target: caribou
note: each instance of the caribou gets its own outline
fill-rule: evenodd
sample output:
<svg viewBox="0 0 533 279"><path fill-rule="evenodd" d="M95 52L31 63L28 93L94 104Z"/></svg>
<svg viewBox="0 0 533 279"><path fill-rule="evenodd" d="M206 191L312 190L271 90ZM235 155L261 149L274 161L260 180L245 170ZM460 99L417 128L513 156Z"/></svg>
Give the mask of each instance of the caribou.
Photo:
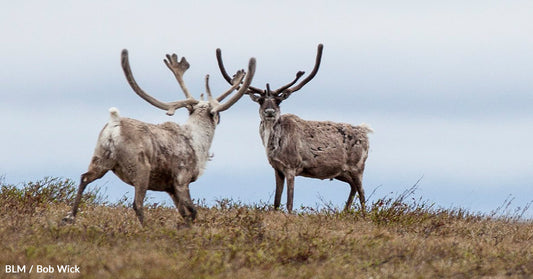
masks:
<svg viewBox="0 0 533 279"><path fill-rule="evenodd" d="M344 210L349 210L352 205L356 193L358 193L362 211L365 211L365 197L362 183L362 179L369 148L368 133L374 132L367 124L355 125L325 121L312 121L304 120L293 114L280 114L280 104L314 78L319 69L324 45L318 44L314 68L308 76L299 83L295 85L305 72L301 71L297 72L296 78L289 83L272 91L268 82L265 90L250 85L245 93L249 95L251 100L259 104L260 125L259 130L269 163L274 169L276 185L274 204L275 209L279 209L285 181L287 181L287 209L290 214L293 208L294 182L295 176L301 176L322 179L336 179L348 183L350 187L350 191ZM216 57L220 71L225 80L231 84L232 79L227 73L222 58L221 49L216 49Z"/></svg>
<svg viewBox="0 0 533 279"><path fill-rule="evenodd" d="M228 109L243 96L251 82L254 75L256 63L254 57L249 60L247 73L239 69L230 82L231 88L214 99L209 88L209 74L205 79L207 101L194 99L188 90L183 79L184 72L191 66L183 56L179 62L176 54L166 56L165 63L175 76L185 96L184 100L169 102L162 102L153 97L140 88L134 78L129 64L128 51L123 49L121 56L121 64L128 83L136 94L153 106L166 111L167 115L172 116L178 108L186 108L189 112L189 116L185 124L180 125L173 122L167 122L160 124L152 124L120 116L116 108L110 108L110 119L101 131L87 172L81 175L81 180L71 212L62 221L69 223L74 223L83 192L87 185L93 181L100 178L110 170L124 182L135 187L133 208L140 223L144 224L143 203L147 190L163 191L169 194L183 219L189 224L195 220L197 212L190 196L189 185L201 176L210 157L209 151L219 119L219 113ZM237 92L227 100L222 101L238 88Z"/></svg>

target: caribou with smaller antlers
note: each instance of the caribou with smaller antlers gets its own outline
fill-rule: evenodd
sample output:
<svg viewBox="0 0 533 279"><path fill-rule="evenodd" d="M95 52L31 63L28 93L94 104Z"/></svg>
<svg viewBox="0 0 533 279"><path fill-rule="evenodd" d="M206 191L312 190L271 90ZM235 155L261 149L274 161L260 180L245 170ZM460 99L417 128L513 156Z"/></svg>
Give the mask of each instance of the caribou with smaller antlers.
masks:
<svg viewBox="0 0 533 279"><path fill-rule="evenodd" d="M179 125L173 122L167 122L156 125L129 118L120 117L117 108L110 108L110 119L100 133L88 172L83 173L71 213L62 220L69 223L74 222L83 192L88 184L101 177L111 169L122 181L135 187L133 207L141 224L144 222L143 203L147 190L164 191L170 195L182 217L189 223L195 220L196 210L190 197L189 184L201 176L210 157L209 151L219 119L219 113L228 109L241 98L249 86L254 75L256 62L254 58L250 58L247 74L242 70L238 71L230 82L231 88L216 98L212 97L208 82L209 74L205 80L208 101L197 100L192 97L184 83L183 75L190 65L184 57L179 62L176 54L166 56L165 64L172 71L185 95L185 100L170 102L162 102L149 95L139 87L132 74L129 63L127 50L122 50L121 62L127 81L135 93L152 105L166 111L171 117L177 109L188 108L189 118L185 124ZM239 87L238 91L224 103L220 103Z"/></svg>
<svg viewBox="0 0 533 279"><path fill-rule="evenodd" d="M287 182L287 210L291 213L293 206L294 180L295 176L302 176L321 179L335 179L349 183L351 189L344 209L349 210L357 191L363 212L365 208L365 197L362 183L362 179L366 160L368 156L369 143L367 134L373 131L367 124L355 126L349 124L324 121L308 121L291 114L280 115L280 104L294 92L299 90L315 76L319 68L322 55L323 45L319 43L314 67L311 73L297 85L293 86L305 73L300 70L293 81L275 90L271 90L267 82L265 90L249 86L246 92L254 102L259 103L260 125L260 134L269 162L274 169L276 184L274 204L275 209L279 209L285 178ZM226 81L232 82L224 67L220 49L216 49L216 55L220 71Z"/></svg>

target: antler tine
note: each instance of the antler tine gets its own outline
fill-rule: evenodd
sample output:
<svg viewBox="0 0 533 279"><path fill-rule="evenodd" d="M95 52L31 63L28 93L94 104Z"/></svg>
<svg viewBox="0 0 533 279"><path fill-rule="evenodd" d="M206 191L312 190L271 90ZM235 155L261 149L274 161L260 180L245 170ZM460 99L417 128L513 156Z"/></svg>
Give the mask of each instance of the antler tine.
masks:
<svg viewBox="0 0 533 279"><path fill-rule="evenodd" d="M230 77L225 69L222 58L221 53L221 49L217 47L216 52L217 62L222 75L226 81L232 84L231 79L231 77Z"/></svg>
<svg viewBox="0 0 533 279"><path fill-rule="evenodd" d="M266 83L266 95L267 97L271 97L272 96L272 92L270 88L270 84L268 83Z"/></svg>
<svg viewBox="0 0 533 279"><path fill-rule="evenodd" d="M227 82L233 85L231 77L230 77L225 69L222 58L221 49L217 47L216 52L216 56L218 65L222 75ZM247 92L245 92L246 94L255 93L264 94L264 90L255 87L249 86Z"/></svg>
<svg viewBox="0 0 533 279"><path fill-rule="evenodd" d="M205 77L205 84L207 97L208 101L211 105L213 107L215 107L219 105L218 101L214 99L211 93L210 87L209 84L209 75L208 73Z"/></svg>
<svg viewBox="0 0 533 279"><path fill-rule="evenodd" d="M184 100L180 101L170 102L162 102L149 95L139 87L133 76L129 63L128 52L125 48L121 55L121 64L127 80L134 92L147 102L161 109L166 110L168 115L173 115L176 109L197 103L198 101L191 99Z"/></svg>
<svg viewBox="0 0 533 279"><path fill-rule="evenodd" d="M239 70L234 76L231 83L233 84L232 87L215 99L219 102L220 102L230 94L237 88L239 87L241 83L244 78L245 74L244 70Z"/></svg>
<svg viewBox="0 0 533 279"><path fill-rule="evenodd" d="M323 44L319 44L317 48L317 53L315 63L315 65L311 73L303 80L297 85L294 87L286 89L285 92L283 92L276 90L277 93L284 93L284 99L288 98L292 93L299 90L315 76L318 71L321 61L322 54L323 48Z"/></svg>
<svg viewBox="0 0 533 279"><path fill-rule="evenodd" d="M172 71L178 82L186 98L191 99L192 99L192 97L185 84L183 78L183 76L185 72L190 66L185 57L182 57L180 61L178 63L178 57L175 53L171 55L168 54L166 55L167 59L164 59L164 62L168 68Z"/></svg>
<svg viewBox="0 0 533 279"><path fill-rule="evenodd" d="M242 85L238 91L227 101L224 103L212 109L212 112L220 112L226 110L239 100L244 94L248 89L252 81L253 77L255 73L256 66L256 62L255 58L251 58L249 61L248 70L244 81ZM239 85L241 79L242 81L242 77L237 80L236 79L235 83L232 87L237 87L234 85ZM239 73L236 74L239 75Z"/></svg>
<svg viewBox="0 0 533 279"><path fill-rule="evenodd" d="M286 85L279 88L274 91L273 92L274 95L278 95L282 93L287 89L293 85L303 76L305 72L304 71L301 71L297 72L295 79L291 82Z"/></svg>
<svg viewBox="0 0 533 279"><path fill-rule="evenodd" d="M207 74L205 78L205 81L206 93L208 97L208 100L211 100L212 98L212 96L209 85L209 74Z"/></svg>

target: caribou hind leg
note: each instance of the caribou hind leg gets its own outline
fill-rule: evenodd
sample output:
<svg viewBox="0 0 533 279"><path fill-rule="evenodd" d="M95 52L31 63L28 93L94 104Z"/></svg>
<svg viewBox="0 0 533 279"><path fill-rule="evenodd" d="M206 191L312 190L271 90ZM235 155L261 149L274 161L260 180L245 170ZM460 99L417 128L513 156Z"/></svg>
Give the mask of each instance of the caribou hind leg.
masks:
<svg viewBox="0 0 533 279"><path fill-rule="evenodd" d="M362 175L356 174L349 177L349 178L342 176L336 177L336 179L347 183L350 185L350 193L349 193L347 201L344 208L344 211L348 211L351 207L356 194L357 192L361 206L361 209L364 213L366 208L365 203L365 196L362 184Z"/></svg>
<svg viewBox="0 0 533 279"><path fill-rule="evenodd" d="M352 205L353 201L354 198L357 191L356 186L352 183L350 183L350 192L346 203L344 209L344 211L348 211Z"/></svg>
<svg viewBox="0 0 533 279"><path fill-rule="evenodd" d="M366 210L365 197L365 195L362 183L362 174L355 174L357 175L353 175L350 184L351 189L345 209L346 210L350 208L348 207L351 207L354 197L355 191L357 191L361 207L361 210L364 214Z"/></svg>
<svg viewBox="0 0 533 279"><path fill-rule="evenodd" d="M359 174L356 179L356 183L355 183L358 193L360 203L362 212L365 213L366 209L366 202L365 195L362 183L362 174Z"/></svg>
<svg viewBox="0 0 533 279"><path fill-rule="evenodd" d="M85 189L87 185L105 175L110 169L108 168L103 168L96 164L91 163L90 168L89 166L89 171L81 175L80 183L78 189L75 200L73 204L71 212L67 216L62 219L62 224L70 223L74 223L76 215L77 215L82 196ZM93 157L93 163L95 160Z"/></svg>

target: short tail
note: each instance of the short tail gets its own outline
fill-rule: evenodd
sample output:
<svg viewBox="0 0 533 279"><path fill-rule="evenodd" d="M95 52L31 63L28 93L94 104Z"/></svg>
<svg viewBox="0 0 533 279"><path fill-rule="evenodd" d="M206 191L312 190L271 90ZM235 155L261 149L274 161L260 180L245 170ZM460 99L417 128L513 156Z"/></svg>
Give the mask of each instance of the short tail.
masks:
<svg viewBox="0 0 533 279"><path fill-rule="evenodd" d="M119 110L115 107L111 107L109 110L110 114L110 122L119 122L120 120Z"/></svg>
<svg viewBox="0 0 533 279"><path fill-rule="evenodd" d="M358 126L362 129L368 134L369 133L373 133L374 131L369 125L365 123L362 123Z"/></svg>

